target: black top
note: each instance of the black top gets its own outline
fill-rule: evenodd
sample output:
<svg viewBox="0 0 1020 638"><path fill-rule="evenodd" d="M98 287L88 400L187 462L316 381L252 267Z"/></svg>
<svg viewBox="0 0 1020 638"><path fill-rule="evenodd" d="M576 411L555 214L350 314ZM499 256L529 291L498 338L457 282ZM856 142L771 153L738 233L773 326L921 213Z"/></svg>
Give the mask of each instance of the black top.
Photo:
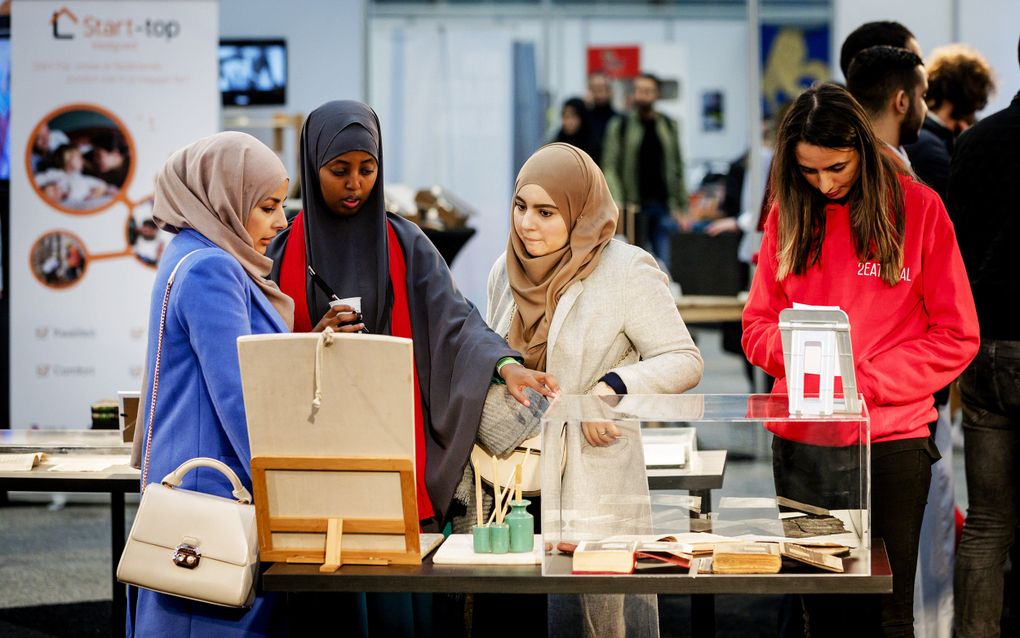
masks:
<svg viewBox="0 0 1020 638"><path fill-rule="evenodd" d="M904 146L910 160L912 168L920 179L935 190L945 203L947 197L947 189L949 169L952 155L955 137L952 131L934 119L929 115L925 120L917 142Z"/></svg>
<svg viewBox="0 0 1020 638"><path fill-rule="evenodd" d="M657 118L642 121L644 132L639 154L639 184L640 202L645 203L665 203L668 197L664 174L664 168L663 147L657 131Z"/></svg>
<svg viewBox="0 0 1020 638"><path fill-rule="evenodd" d="M594 161L601 166L602 152L605 134L610 120L618 114L608 103L604 105L595 105L589 111L589 124L591 129L592 151L589 153Z"/></svg>
<svg viewBox="0 0 1020 638"><path fill-rule="evenodd" d="M1012 315L1010 308L1020 296L1020 263L1014 253L1020 245L1020 207L1017 202L1016 182L1020 172L1020 93L1007 108L982 120L958 138L949 173L947 209L953 222L974 295L982 339L1020 340L1020 322Z"/></svg>

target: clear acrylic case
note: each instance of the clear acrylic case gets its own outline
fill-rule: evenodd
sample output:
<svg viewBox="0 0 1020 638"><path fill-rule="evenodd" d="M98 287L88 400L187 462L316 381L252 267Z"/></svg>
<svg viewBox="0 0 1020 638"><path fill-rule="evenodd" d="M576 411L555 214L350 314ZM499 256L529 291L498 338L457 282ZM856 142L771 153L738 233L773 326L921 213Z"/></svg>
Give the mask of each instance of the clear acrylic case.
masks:
<svg viewBox="0 0 1020 638"><path fill-rule="evenodd" d="M850 558L864 569L853 569L856 575L870 575L870 432L866 406L860 415L790 416L786 396L778 395L563 395L554 401L543 418L541 528L546 550L542 573L546 575L570 574L571 560L556 549L558 544L625 536L642 536L644 541L670 536L683 543L783 541L811 546L842 545L850 548ZM738 429L760 441L758 458L699 448L697 440L711 441L716 449L725 440L745 440ZM596 435L615 426L620 437L606 447L591 446L584 437L584 425ZM705 479L721 473L709 498L693 496L692 490L706 496ZM670 455L681 455L687 449L686 463L669 464ZM669 445L671 450L653 449L653 445ZM650 468L645 457L655 458Z"/></svg>

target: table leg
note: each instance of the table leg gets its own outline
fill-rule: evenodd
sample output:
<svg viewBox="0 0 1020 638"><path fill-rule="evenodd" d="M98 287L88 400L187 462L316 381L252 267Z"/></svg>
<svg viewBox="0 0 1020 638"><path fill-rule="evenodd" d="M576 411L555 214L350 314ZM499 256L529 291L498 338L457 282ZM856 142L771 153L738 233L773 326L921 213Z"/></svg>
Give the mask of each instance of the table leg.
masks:
<svg viewBox="0 0 1020 638"><path fill-rule="evenodd" d="M714 599L714 595L710 594L691 595L691 634L693 638L714 638L715 634Z"/></svg>
<svg viewBox="0 0 1020 638"><path fill-rule="evenodd" d="M124 636L126 624L126 586L117 581L116 572L125 542L125 502L124 493L113 491L111 495L111 558L112 592L113 606L111 620L111 636Z"/></svg>
<svg viewBox="0 0 1020 638"><path fill-rule="evenodd" d="M711 512L712 508L711 497L711 489L703 489L699 490L689 490L689 495L693 497L701 497L701 515L706 515ZM691 514L691 518L698 518L700 515L692 511Z"/></svg>

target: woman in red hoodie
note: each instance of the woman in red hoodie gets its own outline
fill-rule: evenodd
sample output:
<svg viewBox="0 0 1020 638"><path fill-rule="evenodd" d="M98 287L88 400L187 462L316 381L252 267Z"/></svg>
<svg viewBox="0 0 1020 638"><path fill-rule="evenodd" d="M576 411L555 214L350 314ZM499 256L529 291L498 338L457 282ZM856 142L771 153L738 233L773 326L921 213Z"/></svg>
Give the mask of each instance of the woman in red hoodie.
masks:
<svg viewBox="0 0 1020 638"><path fill-rule="evenodd" d="M928 426L937 420L932 393L953 381L973 358L979 343L977 319L968 280L949 217L937 193L910 177L899 175L882 152L864 111L845 89L833 84L820 84L799 96L781 124L771 178L775 203L765 227L758 268L743 315L743 347L750 361L777 379L773 392L786 393L786 381L778 314L796 303L841 307L849 316L858 390L864 396L871 419L871 534L885 542L893 573L893 594L880 597L805 597L804 604L812 635L912 635L913 586L920 530L931 474L931 464L939 458ZM807 498L823 484L839 484L838 473L856 473L856 447L823 447L791 430L773 439L777 492L792 498Z"/></svg>

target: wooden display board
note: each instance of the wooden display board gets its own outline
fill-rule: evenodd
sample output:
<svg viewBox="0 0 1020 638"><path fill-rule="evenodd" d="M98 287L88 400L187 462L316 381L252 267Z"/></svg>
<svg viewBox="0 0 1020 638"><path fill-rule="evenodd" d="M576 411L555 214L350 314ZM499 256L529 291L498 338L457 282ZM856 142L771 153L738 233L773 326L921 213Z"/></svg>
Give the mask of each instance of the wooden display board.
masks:
<svg viewBox="0 0 1020 638"><path fill-rule="evenodd" d="M288 334L241 337L237 340L252 461L252 473L261 555L264 560L326 563L327 572L343 563L376 564L420 564L415 485L412 347L409 339L385 336L345 334Z"/></svg>

